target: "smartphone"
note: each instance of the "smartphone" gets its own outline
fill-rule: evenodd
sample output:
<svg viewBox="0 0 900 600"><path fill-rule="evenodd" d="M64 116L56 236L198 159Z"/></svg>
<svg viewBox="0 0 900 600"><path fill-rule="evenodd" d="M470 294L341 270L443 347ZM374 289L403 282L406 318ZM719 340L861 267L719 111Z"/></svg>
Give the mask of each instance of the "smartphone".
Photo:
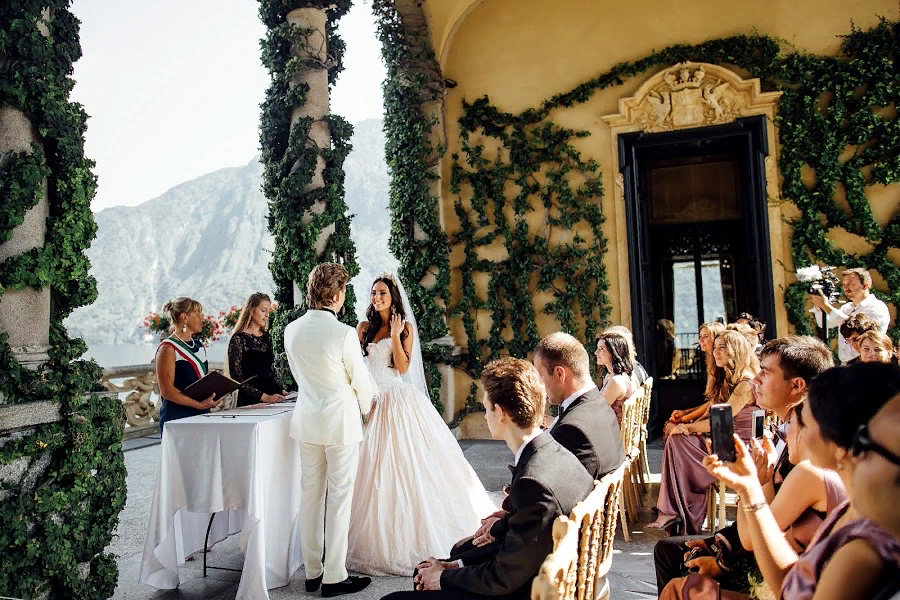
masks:
<svg viewBox="0 0 900 600"><path fill-rule="evenodd" d="M724 462L735 462L737 457L733 437L733 425L732 410L731 405L727 404L714 404L710 406L709 413L711 433L712 451L718 458Z"/></svg>
<svg viewBox="0 0 900 600"><path fill-rule="evenodd" d="M753 413L753 418L752 437L760 439L763 438L765 423L765 410L755 410Z"/></svg>

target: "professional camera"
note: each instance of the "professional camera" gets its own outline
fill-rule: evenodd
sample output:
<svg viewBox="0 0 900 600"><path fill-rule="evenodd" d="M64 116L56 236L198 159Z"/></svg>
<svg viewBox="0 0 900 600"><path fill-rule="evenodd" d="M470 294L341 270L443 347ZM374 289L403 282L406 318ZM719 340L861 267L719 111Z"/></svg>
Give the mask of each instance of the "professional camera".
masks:
<svg viewBox="0 0 900 600"><path fill-rule="evenodd" d="M829 266L821 267L815 265L803 268L797 270L797 276L799 282L808 283L808 293L811 294L824 296L831 303L836 302L841 294L841 289L840 280L835 273L836 267Z"/></svg>

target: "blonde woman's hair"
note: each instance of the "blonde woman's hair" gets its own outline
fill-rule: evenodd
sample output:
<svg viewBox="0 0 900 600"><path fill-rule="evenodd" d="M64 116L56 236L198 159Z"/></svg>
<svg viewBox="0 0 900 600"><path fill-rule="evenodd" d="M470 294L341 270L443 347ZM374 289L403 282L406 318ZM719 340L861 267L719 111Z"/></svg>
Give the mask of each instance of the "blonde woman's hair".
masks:
<svg viewBox="0 0 900 600"><path fill-rule="evenodd" d="M740 323L731 323L726 326L726 330L736 331L745 336L754 349L759 342L759 336L758 331L748 324Z"/></svg>
<svg viewBox="0 0 900 600"><path fill-rule="evenodd" d="M173 301L166 302L162 310L169 315L171 326L174 329L178 324L181 315L196 312L201 313L203 308L201 303L188 297L180 297Z"/></svg>
<svg viewBox="0 0 900 600"><path fill-rule="evenodd" d="M253 311L263 302L267 301L271 303L270 297L266 294L258 292L250 295L245 304L236 323L232 333L233 335L244 331L250 323ZM267 325L262 331L267 331Z"/></svg>
<svg viewBox="0 0 900 600"><path fill-rule="evenodd" d="M759 363L753 348L747 338L737 331L727 330L717 336L714 341L722 339L726 346L728 353L728 360L724 368L718 369L715 375L715 388L713 394L709 399L716 403L725 403L738 385L748 372L755 375L759 370Z"/></svg>
<svg viewBox="0 0 900 600"><path fill-rule="evenodd" d="M712 351L705 354L707 381L704 396L707 400L713 397L715 388L715 375L718 368L713 357ZM703 329L707 329L714 345L715 338L726 330L726 325L717 321L702 324L698 330L698 334Z"/></svg>
<svg viewBox="0 0 900 600"><path fill-rule="evenodd" d="M347 269L338 263L321 263L315 267L309 276L307 286L307 304L310 309L318 310L331 305L335 296L339 294L345 287L350 278Z"/></svg>
<svg viewBox="0 0 900 600"><path fill-rule="evenodd" d="M857 342L861 345L863 341L868 340L880 346L892 356L894 353L894 346L890 337L878 330L870 330L863 333L857 338Z"/></svg>

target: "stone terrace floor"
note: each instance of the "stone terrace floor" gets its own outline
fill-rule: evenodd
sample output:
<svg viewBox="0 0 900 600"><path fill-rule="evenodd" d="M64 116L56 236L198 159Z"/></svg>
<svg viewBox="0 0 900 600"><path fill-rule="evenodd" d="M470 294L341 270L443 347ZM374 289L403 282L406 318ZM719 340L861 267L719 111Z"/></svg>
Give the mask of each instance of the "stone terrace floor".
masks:
<svg viewBox="0 0 900 600"><path fill-rule="evenodd" d="M126 506L121 515L116 534L108 550L118 557L119 579L114 599L141 599L234 600L240 573L210 569L206 578L202 578L202 560L189 561L180 567L181 588L162 591L138 583L141 559L160 453L159 438L155 436L126 441L125 445L128 497ZM618 527L610 577L611 597L618 599L657 598L652 558L654 544L663 534L653 530L644 530L643 523L629 524L632 540L626 544ZM514 457L504 443L484 440L462 440L461 445L467 458L492 496L500 496L503 485L508 483L509 473L507 466ZM236 534L216 545L208 554L208 564L239 569L243 560ZM410 589L410 579L398 577L376 577L366 591L347 597L362 600L377 599L392 591ZM268 591L271 599L319 597L319 593L309 594L304 591L304 572L301 566L288 586ZM663 449L658 441L650 445L648 453L653 483L658 484ZM654 506L659 485L652 485L650 497L645 498L645 507ZM644 523L654 520L650 510L646 507L641 519Z"/></svg>

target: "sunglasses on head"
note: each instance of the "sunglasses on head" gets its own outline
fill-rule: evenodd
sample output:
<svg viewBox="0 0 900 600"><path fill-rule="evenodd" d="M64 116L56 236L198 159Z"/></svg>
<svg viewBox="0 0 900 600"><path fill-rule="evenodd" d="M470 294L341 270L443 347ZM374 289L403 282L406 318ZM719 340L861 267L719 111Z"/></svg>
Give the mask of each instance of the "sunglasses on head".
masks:
<svg viewBox="0 0 900 600"><path fill-rule="evenodd" d="M900 466L900 456L896 455L873 440L869 433L867 425L861 425L858 429L851 444L850 451L853 456L859 456L865 452L869 451L873 451L881 456L885 459L894 464Z"/></svg>

